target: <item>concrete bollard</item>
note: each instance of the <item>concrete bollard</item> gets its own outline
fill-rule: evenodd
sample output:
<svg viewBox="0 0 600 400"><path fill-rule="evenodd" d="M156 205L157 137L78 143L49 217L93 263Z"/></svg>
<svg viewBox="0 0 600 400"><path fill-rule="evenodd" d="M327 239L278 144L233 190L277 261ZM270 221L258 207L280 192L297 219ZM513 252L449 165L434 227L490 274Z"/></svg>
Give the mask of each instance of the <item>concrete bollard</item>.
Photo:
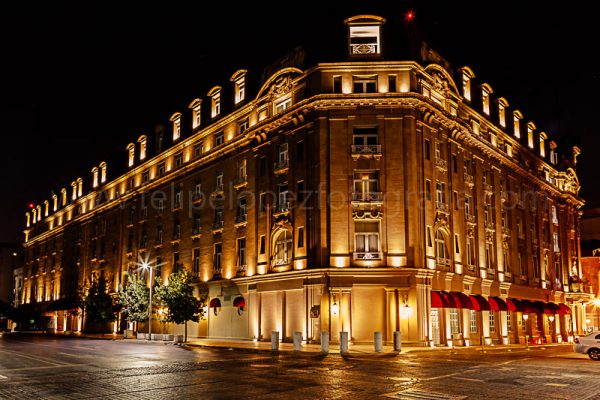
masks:
<svg viewBox="0 0 600 400"><path fill-rule="evenodd" d="M300 351L300 348L302 340L302 332L294 332L293 335L293 347L294 351Z"/></svg>
<svg viewBox="0 0 600 400"><path fill-rule="evenodd" d="M279 332L277 331L272 331L271 339L271 343L272 351L278 351L279 349Z"/></svg>
<svg viewBox="0 0 600 400"><path fill-rule="evenodd" d="M375 352L382 352L383 349L382 344L382 333L380 332L375 332L374 335L374 342Z"/></svg>
<svg viewBox="0 0 600 400"><path fill-rule="evenodd" d="M394 351L400 352L401 350L402 345L401 332L399 331L394 331L393 335L394 341Z"/></svg>
<svg viewBox="0 0 600 400"><path fill-rule="evenodd" d="M329 336L328 332L321 332L321 337L320 335L321 341L321 352L324 354L328 354L329 350Z"/></svg>
<svg viewBox="0 0 600 400"><path fill-rule="evenodd" d="M340 333L340 354L347 354L349 350L348 347L348 342L349 336L348 332L343 331L341 332Z"/></svg>

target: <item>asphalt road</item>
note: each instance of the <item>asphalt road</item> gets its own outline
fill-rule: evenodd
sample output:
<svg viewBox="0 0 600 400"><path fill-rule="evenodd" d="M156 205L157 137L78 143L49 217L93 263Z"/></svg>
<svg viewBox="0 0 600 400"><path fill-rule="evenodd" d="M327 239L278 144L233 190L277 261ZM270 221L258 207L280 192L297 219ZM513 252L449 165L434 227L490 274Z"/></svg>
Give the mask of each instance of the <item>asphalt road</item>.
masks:
<svg viewBox="0 0 600 400"><path fill-rule="evenodd" d="M239 399L483 399L487 400L498 399L600 399L600 363L589 360L586 356L573 353L570 345L530 350L490 350L484 353L476 349L415 351L398 355L358 355L343 357L336 355L322 356L314 354L286 354L277 356L266 353L252 353L235 350L217 350L183 347L169 344L70 338L59 338L6 335L0 338L0 399Z"/></svg>

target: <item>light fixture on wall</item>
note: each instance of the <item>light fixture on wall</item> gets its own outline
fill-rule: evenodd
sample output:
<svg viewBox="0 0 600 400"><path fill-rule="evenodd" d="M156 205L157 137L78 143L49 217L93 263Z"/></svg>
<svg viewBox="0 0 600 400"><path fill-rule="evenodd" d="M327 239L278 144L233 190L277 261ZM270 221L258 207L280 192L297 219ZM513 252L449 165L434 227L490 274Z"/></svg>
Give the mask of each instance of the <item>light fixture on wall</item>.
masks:
<svg viewBox="0 0 600 400"><path fill-rule="evenodd" d="M333 315L337 316L339 313L339 305L337 302L336 294L332 294L332 298L331 311L332 315Z"/></svg>
<svg viewBox="0 0 600 400"><path fill-rule="evenodd" d="M522 319L523 317L523 320L527 321L529 317L529 315L527 314L523 314Z"/></svg>
<svg viewBox="0 0 600 400"><path fill-rule="evenodd" d="M555 317L553 316L555 315L550 315L548 318L551 323L554 322Z"/></svg>
<svg viewBox="0 0 600 400"><path fill-rule="evenodd" d="M400 315L402 319L409 319L412 314L412 308L408 303L408 294L404 294L403 301L403 305L400 309Z"/></svg>

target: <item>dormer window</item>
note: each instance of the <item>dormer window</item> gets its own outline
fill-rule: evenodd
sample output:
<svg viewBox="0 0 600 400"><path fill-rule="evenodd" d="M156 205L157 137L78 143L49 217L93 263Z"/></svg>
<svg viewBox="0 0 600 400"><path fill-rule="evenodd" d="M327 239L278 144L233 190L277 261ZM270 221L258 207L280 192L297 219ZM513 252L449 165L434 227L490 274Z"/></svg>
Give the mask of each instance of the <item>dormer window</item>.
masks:
<svg viewBox="0 0 600 400"><path fill-rule="evenodd" d="M31 224L31 217L29 212L27 212L26 215L26 227L29 228Z"/></svg>
<svg viewBox="0 0 600 400"><path fill-rule="evenodd" d="M200 99L196 99L192 101L188 107L192 110L192 128L194 129L198 128L201 124L201 104L202 100Z"/></svg>
<svg viewBox="0 0 600 400"><path fill-rule="evenodd" d="M177 112L171 116L170 121L173 122L173 141L175 141L179 139L181 135L181 113Z"/></svg>
<svg viewBox="0 0 600 400"><path fill-rule="evenodd" d="M506 109L508 106L508 102L503 98L499 98L498 101L499 122L499 123L502 127L506 127Z"/></svg>
<svg viewBox="0 0 600 400"><path fill-rule="evenodd" d="M99 165L101 173L100 176L100 181L101 183L105 183L107 178L107 164L104 162L103 162Z"/></svg>
<svg viewBox="0 0 600 400"><path fill-rule="evenodd" d="M520 122L523 117L523 115L518 111L514 111L513 114L513 131L514 135L516 138L520 138L521 136L520 126Z"/></svg>
<svg viewBox="0 0 600 400"><path fill-rule="evenodd" d="M134 165L135 155L135 145L132 143L131 143L127 146L128 156L128 166L131 167Z"/></svg>
<svg viewBox="0 0 600 400"><path fill-rule="evenodd" d="M143 135L138 138L138 141L140 149L140 156L139 154L140 161L144 160L146 158L147 152L147 139L145 135Z"/></svg>
<svg viewBox="0 0 600 400"><path fill-rule="evenodd" d="M64 187L61 191L61 203L63 207L66 206L67 202L67 191Z"/></svg>
<svg viewBox="0 0 600 400"><path fill-rule="evenodd" d="M76 200L77 196L77 185L75 181L74 180L71 184L72 191L72 195L71 197L73 201Z"/></svg>
<svg viewBox="0 0 600 400"><path fill-rule="evenodd" d="M53 206L53 210L54 212L57 211L58 207L58 196L55 194L52 195Z"/></svg>
<svg viewBox="0 0 600 400"><path fill-rule="evenodd" d="M211 97L211 118L214 118L218 116L221 112L221 87L219 86L215 86L208 94L209 97Z"/></svg>
<svg viewBox="0 0 600 400"><path fill-rule="evenodd" d="M462 86L463 96L466 100L471 101L471 81L475 76L473 72L470 68L466 66L462 68Z"/></svg>
<svg viewBox="0 0 600 400"><path fill-rule="evenodd" d="M231 80L234 84L234 101L236 105L245 100L245 85L246 81L245 76L247 72L246 70L238 70L231 78Z"/></svg>
<svg viewBox="0 0 600 400"><path fill-rule="evenodd" d="M369 15L359 15L348 19L345 21L349 28L349 51L350 55L377 55L381 54L381 26L385 21L385 19L377 16Z"/></svg>
<svg viewBox="0 0 600 400"><path fill-rule="evenodd" d="M493 91L489 85L484 83L481 87L482 93L482 109L485 114L489 116L490 114L490 96Z"/></svg>
<svg viewBox="0 0 600 400"><path fill-rule="evenodd" d="M49 214L49 204L48 200L45 200L44 203L44 215L46 218Z"/></svg>
<svg viewBox="0 0 600 400"><path fill-rule="evenodd" d="M93 181L93 188L95 188L98 186L99 180L99 171L97 167L95 167L92 169Z"/></svg>
<svg viewBox="0 0 600 400"><path fill-rule="evenodd" d="M536 128L535 124L533 122L529 122L527 125L527 134L528 142L527 140L528 146L529 148L533 149L534 147L534 132Z"/></svg>
<svg viewBox="0 0 600 400"><path fill-rule="evenodd" d="M558 163L558 155L556 151L557 146L556 142L552 141L549 143L550 153L550 162L555 165Z"/></svg>
<svg viewBox="0 0 600 400"><path fill-rule="evenodd" d="M38 205L36 208L37 214L37 221L41 221L42 214L41 213L41 206Z"/></svg>
<svg viewBox="0 0 600 400"><path fill-rule="evenodd" d="M78 178L77 181L77 196L80 197L83 195L83 191L82 184L83 186L82 179L83 178Z"/></svg>
<svg viewBox="0 0 600 400"><path fill-rule="evenodd" d="M547 139L547 136L545 132L540 132L539 137L539 144L540 148L539 149L541 158L546 156L545 144L545 140Z"/></svg>

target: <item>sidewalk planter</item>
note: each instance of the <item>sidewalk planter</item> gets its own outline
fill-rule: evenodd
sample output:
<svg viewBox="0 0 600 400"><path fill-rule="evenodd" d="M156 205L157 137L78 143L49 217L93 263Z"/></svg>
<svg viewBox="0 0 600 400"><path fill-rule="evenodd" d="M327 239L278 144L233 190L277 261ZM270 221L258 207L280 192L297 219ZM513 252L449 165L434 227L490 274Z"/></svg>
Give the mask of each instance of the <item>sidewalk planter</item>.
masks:
<svg viewBox="0 0 600 400"><path fill-rule="evenodd" d="M151 340L163 340L163 335L161 334L153 334L155 333L151 334Z"/></svg>
<svg viewBox="0 0 600 400"><path fill-rule="evenodd" d="M125 330L124 331L124 338L126 339L130 339L135 338L135 335L133 330L131 329L127 329Z"/></svg>
<svg viewBox="0 0 600 400"><path fill-rule="evenodd" d="M172 334L163 334L163 341L173 341L174 339L174 335Z"/></svg>
<svg viewBox="0 0 600 400"><path fill-rule="evenodd" d="M173 335L173 339L174 343L182 343L184 340L184 335Z"/></svg>
<svg viewBox="0 0 600 400"><path fill-rule="evenodd" d="M146 333L142 333L138 332L137 335L137 339L140 340L146 340L147 337L146 336L147 334Z"/></svg>

